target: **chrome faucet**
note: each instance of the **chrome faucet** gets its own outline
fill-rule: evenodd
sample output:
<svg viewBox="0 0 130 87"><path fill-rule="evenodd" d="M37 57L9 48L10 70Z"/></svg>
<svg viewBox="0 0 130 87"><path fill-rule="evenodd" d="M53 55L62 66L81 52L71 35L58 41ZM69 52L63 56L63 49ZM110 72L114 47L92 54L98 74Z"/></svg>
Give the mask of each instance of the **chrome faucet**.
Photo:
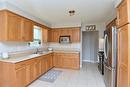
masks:
<svg viewBox="0 0 130 87"><path fill-rule="evenodd" d="M37 47L35 54L38 54L39 53L39 49Z"/></svg>

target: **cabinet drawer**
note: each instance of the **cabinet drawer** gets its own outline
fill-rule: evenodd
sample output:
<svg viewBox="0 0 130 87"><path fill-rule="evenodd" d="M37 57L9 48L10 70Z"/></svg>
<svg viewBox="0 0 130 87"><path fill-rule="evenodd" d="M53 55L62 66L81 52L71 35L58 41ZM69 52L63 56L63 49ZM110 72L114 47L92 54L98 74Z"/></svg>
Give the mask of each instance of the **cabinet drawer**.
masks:
<svg viewBox="0 0 130 87"><path fill-rule="evenodd" d="M25 62L20 62L15 64L15 69L18 69L23 67L26 66L26 62L24 61Z"/></svg>
<svg viewBox="0 0 130 87"><path fill-rule="evenodd" d="M66 57L71 58L79 58L79 54L71 53L67 53L63 55Z"/></svg>
<svg viewBox="0 0 130 87"><path fill-rule="evenodd" d="M36 59L31 59L26 61L26 65L29 65L33 63L33 61L34 63Z"/></svg>

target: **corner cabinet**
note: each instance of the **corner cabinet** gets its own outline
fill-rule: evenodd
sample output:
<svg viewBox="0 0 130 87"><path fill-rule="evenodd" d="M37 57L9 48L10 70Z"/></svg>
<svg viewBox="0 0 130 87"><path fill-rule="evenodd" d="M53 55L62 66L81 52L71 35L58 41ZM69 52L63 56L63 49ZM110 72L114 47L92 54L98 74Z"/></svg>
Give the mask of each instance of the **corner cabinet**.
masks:
<svg viewBox="0 0 130 87"><path fill-rule="evenodd" d="M18 15L7 10L1 10L0 13L0 26L1 24L0 28L0 32L1 30L0 35L0 41L17 41L21 42L19 41L25 41L23 42L32 41L33 39L33 22L32 24L31 20L25 18Z"/></svg>

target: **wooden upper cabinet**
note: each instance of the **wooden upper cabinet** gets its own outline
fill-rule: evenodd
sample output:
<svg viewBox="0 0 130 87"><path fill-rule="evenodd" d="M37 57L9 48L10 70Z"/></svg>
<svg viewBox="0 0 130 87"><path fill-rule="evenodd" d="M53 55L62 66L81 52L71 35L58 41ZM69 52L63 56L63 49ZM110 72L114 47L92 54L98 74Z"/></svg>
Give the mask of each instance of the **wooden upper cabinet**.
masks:
<svg viewBox="0 0 130 87"><path fill-rule="evenodd" d="M22 19L22 41L27 41L25 42L32 41L33 41L33 22L30 20L23 18Z"/></svg>
<svg viewBox="0 0 130 87"><path fill-rule="evenodd" d="M48 42L52 42L53 40L53 34L52 29L49 29L48 32Z"/></svg>
<svg viewBox="0 0 130 87"><path fill-rule="evenodd" d="M52 31L53 33L52 39L53 37L52 41L53 40L52 42L59 42L60 31L57 29Z"/></svg>
<svg viewBox="0 0 130 87"><path fill-rule="evenodd" d="M117 23L118 27L120 27L126 24L130 23L130 9L129 11L130 7L130 1L128 0L123 0L121 4L117 7Z"/></svg>
<svg viewBox="0 0 130 87"><path fill-rule="evenodd" d="M71 40L72 43L79 42L80 42L80 28L56 28L54 29L50 29L48 34L49 42L59 42L59 37L62 36L70 36Z"/></svg>
<svg viewBox="0 0 130 87"><path fill-rule="evenodd" d="M42 31L42 36L43 42L48 42L48 37L49 39L48 34L48 29L43 28Z"/></svg>
<svg viewBox="0 0 130 87"><path fill-rule="evenodd" d="M80 29L73 29L72 32L72 42L80 42Z"/></svg>
<svg viewBox="0 0 130 87"><path fill-rule="evenodd" d="M18 42L23 41L21 42L25 41L27 42L28 41L32 41L33 39L33 24L31 20L27 19L16 14L6 10L2 10L1 12L0 10L0 26L1 24L0 28L0 32L1 30L0 35L0 41L20 41Z"/></svg>
<svg viewBox="0 0 130 87"><path fill-rule="evenodd" d="M6 12L7 21L6 19L7 25L6 24L7 28L6 30L7 30L6 36L7 34L7 36L6 40L11 41L20 41L21 39L20 35L21 37L21 33L22 27L21 29L22 25L22 18L12 13L8 12L7 14Z"/></svg>

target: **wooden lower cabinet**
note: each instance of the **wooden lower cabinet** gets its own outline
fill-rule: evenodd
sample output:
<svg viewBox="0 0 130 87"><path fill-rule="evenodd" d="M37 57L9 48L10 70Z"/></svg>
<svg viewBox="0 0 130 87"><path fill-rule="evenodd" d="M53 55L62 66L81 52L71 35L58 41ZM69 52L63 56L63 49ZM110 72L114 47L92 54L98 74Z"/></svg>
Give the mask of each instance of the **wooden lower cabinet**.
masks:
<svg viewBox="0 0 130 87"><path fill-rule="evenodd" d="M17 84L16 82L17 86L18 87L25 87L26 85L26 67L23 67L17 70L16 71L16 78ZM13 78L12 79L13 81ZM6 84L6 83L5 82L5 84Z"/></svg>
<svg viewBox="0 0 130 87"><path fill-rule="evenodd" d="M63 54L59 53L54 53L53 58L53 63L55 67L62 68L62 60Z"/></svg>
<svg viewBox="0 0 130 87"><path fill-rule="evenodd" d="M0 77L0 87L26 87L32 82L42 75L43 74L52 68L53 68L53 66L57 67L64 68L79 69L79 53L54 53L54 56L53 53L49 53L51 54L48 54L35 58L20 62L16 63L0 62L0 70L1 68ZM53 59L54 57L54 61Z"/></svg>
<svg viewBox="0 0 130 87"><path fill-rule="evenodd" d="M41 72L44 73L47 71L47 66L46 59L44 58L42 58L41 63Z"/></svg>
<svg viewBox="0 0 130 87"><path fill-rule="evenodd" d="M41 60L36 60L36 62L34 64L34 77L35 79L39 77L41 74Z"/></svg>
<svg viewBox="0 0 130 87"><path fill-rule="evenodd" d="M26 83L28 84L34 80L35 79L34 76L34 64L32 63L26 66Z"/></svg>
<svg viewBox="0 0 130 87"><path fill-rule="evenodd" d="M54 53L53 62L54 62L54 66L60 68L66 68L75 69L79 69L80 65L79 60L79 53Z"/></svg>
<svg viewBox="0 0 130 87"><path fill-rule="evenodd" d="M45 55L35 58L20 62L16 63L10 63L0 62L0 69L3 71L1 72L0 73L0 87L27 87L28 85L39 77L53 67L52 59L52 57L53 59L52 54L49 54Z"/></svg>

